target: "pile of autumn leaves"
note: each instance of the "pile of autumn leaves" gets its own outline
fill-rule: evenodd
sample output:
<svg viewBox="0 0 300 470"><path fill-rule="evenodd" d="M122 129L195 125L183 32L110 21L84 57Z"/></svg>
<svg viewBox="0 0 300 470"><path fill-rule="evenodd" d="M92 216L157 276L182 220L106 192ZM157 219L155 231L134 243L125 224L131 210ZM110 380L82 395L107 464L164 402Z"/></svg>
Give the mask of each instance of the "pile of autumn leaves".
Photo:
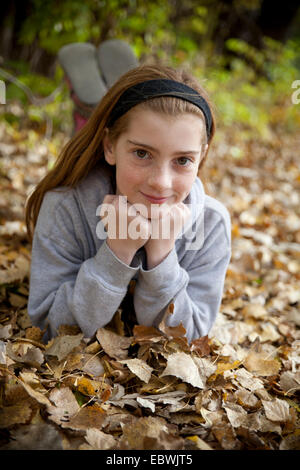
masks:
<svg viewBox="0 0 300 470"><path fill-rule="evenodd" d="M98 330L95 337L88 339L75 327L61 327L59 335L46 344L41 342L43 331L28 325L23 336L18 333L18 318L0 328L0 377L1 383L0 406L0 449L112 449L116 450L153 449L209 450L218 449L298 449L299 443L296 397L300 387L300 378L295 365L299 356L299 341L291 339L290 345L279 348L275 358L269 354L258 340L242 344L223 344L215 338L202 337L188 344L183 326L166 327L166 317L172 314L174 306L170 304L158 329L141 325L135 325L130 336L126 335L120 309L116 314L111 324Z"/></svg>

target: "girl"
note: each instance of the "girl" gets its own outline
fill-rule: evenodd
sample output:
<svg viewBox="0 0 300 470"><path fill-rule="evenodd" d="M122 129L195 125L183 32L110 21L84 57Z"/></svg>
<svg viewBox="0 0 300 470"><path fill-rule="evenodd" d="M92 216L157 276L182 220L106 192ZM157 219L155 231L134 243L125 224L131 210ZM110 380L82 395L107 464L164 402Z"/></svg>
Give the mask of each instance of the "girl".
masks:
<svg viewBox="0 0 300 470"><path fill-rule="evenodd" d="M221 302L225 276L231 255L231 228L229 212L222 203L205 194L202 183L197 175L203 165L215 131L215 121L207 95L195 79L188 74L168 67L145 65L126 72L107 92L87 123L70 141L63 150L54 167L38 185L27 201L26 218L30 238L34 229L28 310L33 324L47 329L47 338L56 335L59 325L66 324L79 326L86 337L91 337L97 329L109 323L125 297L131 280L136 282L133 299L137 324L158 326L170 302L174 302L174 310L166 322L172 327L182 322L189 340L208 334L214 322Z"/></svg>

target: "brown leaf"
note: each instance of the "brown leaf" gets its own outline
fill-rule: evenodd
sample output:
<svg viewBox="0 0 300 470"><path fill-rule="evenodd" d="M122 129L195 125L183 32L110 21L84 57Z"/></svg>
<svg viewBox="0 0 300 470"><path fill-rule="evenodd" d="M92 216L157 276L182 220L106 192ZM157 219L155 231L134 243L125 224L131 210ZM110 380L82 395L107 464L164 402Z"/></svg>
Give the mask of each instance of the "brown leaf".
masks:
<svg viewBox="0 0 300 470"><path fill-rule="evenodd" d="M117 440L111 435L103 432L100 430L96 428L90 428L88 429L87 429L85 438L89 445L92 450L107 450L115 448L117 444Z"/></svg>
<svg viewBox="0 0 300 470"><path fill-rule="evenodd" d="M23 363L36 368L39 368L44 361L44 356L41 350L29 343L17 343L19 342L14 343L8 342L7 344L6 351L7 355L12 359L17 362Z"/></svg>
<svg viewBox="0 0 300 470"><path fill-rule="evenodd" d="M28 304L27 303L28 299L25 297L14 293L10 293L9 297L9 301L12 306L17 307L23 307Z"/></svg>
<svg viewBox="0 0 300 470"><path fill-rule="evenodd" d="M186 335L186 331L182 323L178 325L174 326L168 326L167 323L168 318L173 314L174 310L174 304L172 301L168 306L160 323L158 327L160 331L162 331L169 339L183 337Z"/></svg>
<svg viewBox="0 0 300 470"><path fill-rule="evenodd" d="M67 325L63 324L58 327L58 336L69 336L67 335L74 336L79 335L81 332L80 327L79 329L78 325Z"/></svg>
<svg viewBox="0 0 300 470"><path fill-rule="evenodd" d="M107 329L103 328L99 328L97 331L96 336L97 339L104 350L109 356L114 358L118 360L119 359L126 359L128 356L128 349L131 344L133 340L133 337L128 337L120 336L113 332Z"/></svg>
<svg viewBox="0 0 300 470"><path fill-rule="evenodd" d="M50 402L46 395L32 388L29 384L24 381L20 379L18 379L19 383L23 386L27 393L39 403L43 405L49 406L50 404Z"/></svg>
<svg viewBox="0 0 300 470"><path fill-rule="evenodd" d="M246 421L247 417L247 413L243 408L243 407L237 404L228 402L230 403L223 404L223 406L226 412L228 419L230 423L233 427L239 427L244 425Z"/></svg>
<svg viewBox="0 0 300 470"><path fill-rule="evenodd" d="M190 345L190 349L191 351L197 353L201 358L210 354L211 350L209 343L208 335L204 336L196 339L192 341Z"/></svg>
<svg viewBox="0 0 300 470"><path fill-rule="evenodd" d="M271 421L282 422L288 421L290 417L289 410L289 406L287 402L283 400L276 398L272 401L268 401L262 400L262 402L267 418L271 420Z"/></svg>
<svg viewBox="0 0 300 470"><path fill-rule="evenodd" d="M234 394L237 400L238 404L242 405L243 407L247 407L252 408L256 407L258 403L258 399L256 397L251 391L243 389L239 389Z"/></svg>
<svg viewBox="0 0 300 470"><path fill-rule="evenodd" d="M135 325L133 329L134 339L135 342L141 344L145 342L158 342L164 340L164 338L160 332L155 328L151 326L137 325Z"/></svg>
<svg viewBox="0 0 300 470"><path fill-rule="evenodd" d="M18 281L23 281L25 277L29 275L30 269L30 262L26 257L21 254L16 259L14 263L6 269L0 269L0 284L11 283Z"/></svg>
<svg viewBox="0 0 300 470"><path fill-rule="evenodd" d="M58 430L51 424L44 422L30 424L11 431L11 437L13 440L7 445L1 448L1 450L63 450L62 439Z"/></svg>
<svg viewBox="0 0 300 470"><path fill-rule="evenodd" d="M121 449L133 449L140 450L161 449L184 449L184 440L176 436L171 430L171 428L164 419L156 417L149 417L145 418L141 418L131 424L126 424L123 428L123 435L121 441Z"/></svg>
<svg viewBox="0 0 300 470"><path fill-rule="evenodd" d="M30 339L39 342L42 340L43 336L46 331L34 326L26 329L26 333L25 335L27 339Z"/></svg>
<svg viewBox="0 0 300 470"><path fill-rule="evenodd" d="M59 389L54 389L50 392L49 397L50 400L47 406L47 411L50 415L49 419L62 426L63 427L68 427L68 423L72 417L81 409L74 396L74 395L69 387L63 387Z"/></svg>
<svg viewBox="0 0 300 470"><path fill-rule="evenodd" d="M168 356L167 365L163 372L160 376L162 377L168 375L175 376L192 385L199 388L204 388L205 385L199 373L198 367L193 360L191 356L183 352L178 352Z"/></svg>
<svg viewBox="0 0 300 470"><path fill-rule="evenodd" d="M280 385L281 389L285 391L287 393L292 393L298 390L300 390L300 371L294 372L290 371L286 371L281 374L280 381Z"/></svg>
<svg viewBox="0 0 300 470"><path fill-rule="evenodd" d="M10 324L4 326L0 326L0 339L9 339L13 334L13 332L12 325Z"/></svg>
<svg viewBox="0 0 300 470"><path fill-rule="evenodd" d="M6 365L6 357L7 359L6 352L6 343L4 341L0 341L0 364Z"/></svg>
<svg viewBox="0 0 300 470"><path fill-rule="evenodd" d="M159 326L159 329L169 338L176 338L183 337L186 335L186 331L182 323L178 324L180 325L172 326L168 326L163 323L162 322Z"/></svg>
<svg viewBox="0 0 300 470"><path fill-rule="evenodd" d="M28 421L31 416L32 412L31 408L29 404L23 401L13 405L0 408L0 428L2 429L9 428L14 425L28 422Z"/></svg>
<svg viewBox="0 0 300 470"><path fill-rule="evenodd" d="M141 380L146 383L148 383L151 377L151 374L153 370L153 368L149 366L146 362L136 358L132 359L128 359L120 361L120 363L125 364L126 364L129 369L133 373Z"/></svg>
<svg viewBox="0 0 300 470"><path fill-rule="evenodd" d="M299 430L296 430L296 432L285 437L283 439L280 444L279 449L280 450L300 450L300 435Z"/></svg>
<svg viewBox="0 0 300 470"><path fill-rule="evenodd" d="M100 358L94 355L88 354L84 354L82 357L83 363L84 364L80 366L80 369L90 375L95 376L99 376L103 375L104 371L104 368Z"/></svg>
<svg viewBox="0 0 300 470"><path fill-rule="evenodd" d="M271 432L281 434L281 429L280 425L276 424L275 424L268 419L266 417L260 409L259 411L252 413L248 414L246 423L246 427L250 430L264 432Z"/></svg>
<svg viewBox="0 0 300 470"><path fill-rule="evenodd" d="M72 416L69 422L65 423L63 427L67 427L73 430L81 431L85 431L90 428L101 428L105 420L106 414L100 406L96 404L92 404L94 405L82 407L79 412Z"/></svg>
<svg viewBox="0 0 300 470"><path fill-rule="evenodd" d="M212 432L214 436L215 436L222 448L222 449L229 450L238 450L241 448L241 444L237 438L233 429L233 427L228 424L224 424L218 425L218 424L212 427Z"/></svg>
<svg viewBox="0 0 300 470"><path fill-rule="evenodd" d="M45 354L47 355L56 356L60 362L63 359L78 346L79 346L83 337L83 334L79 334L75 336L71 335L58 336L51 340L50 344L46 346Z"/></svg>
<svg viewBox="0 0 300 470"><path fill-rule="evenodd" d="M247 370L261 376L270 376L278 374L281 367L281 365L279 361L275 359L269 359L267 353L264 352L258 353L252 350L246 357L243 363Z"/></svg>

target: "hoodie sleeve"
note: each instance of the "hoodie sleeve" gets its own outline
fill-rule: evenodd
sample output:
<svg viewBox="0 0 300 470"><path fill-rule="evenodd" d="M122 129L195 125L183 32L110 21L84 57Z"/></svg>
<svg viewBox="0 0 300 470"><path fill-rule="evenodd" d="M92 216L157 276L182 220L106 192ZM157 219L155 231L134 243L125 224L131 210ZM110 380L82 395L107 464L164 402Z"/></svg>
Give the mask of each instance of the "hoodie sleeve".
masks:
<svg viewBox="0 0 300 470"><path fill-rule="evenodd" d="M189 341L208 334L216 318L221 303L226 273L231 257L231 238L228 232L228 220L226 225L223 219L218 213L214 211L208 224L209 228L202 248L198 250L189 265L185 269L179 263L175 247L159 265L150 270L140 269L139 275L134 294L134 304L138 322L147 325L158 325L162 318L168 305L172 301L174 305L174 311L167 321L168 326L175 326L182 322L186 330L186 334Z"/></svg>
<svg viewBox="0 0 300 470"><path fill-rule="evenodd" d="M104 240L96 254L91 258L84 260L78 234L78 228L74 227L70 213L62 203L54 213L50 211L47 219L47 202L42 208L42 212L34 234L32 249L30 281L30 289L28 305L28 312L33 324L42 328L48 325L50 336L56 336L59 325L66 324L77 324L86 337L91 337L99 327L106 325L112 318L126 294L128 284L139 268L127 265L117 258ZM49 221L53 215L53 220L50 228Z"/></svg>

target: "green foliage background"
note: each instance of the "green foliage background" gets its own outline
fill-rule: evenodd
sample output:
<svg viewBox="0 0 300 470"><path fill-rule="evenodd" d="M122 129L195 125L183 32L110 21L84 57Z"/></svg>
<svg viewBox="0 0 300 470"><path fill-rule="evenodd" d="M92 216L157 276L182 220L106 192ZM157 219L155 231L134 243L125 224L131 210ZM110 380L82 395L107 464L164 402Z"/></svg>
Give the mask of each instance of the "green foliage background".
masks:
<svg viewBox="0 0 300 470"><path fill-rule="evenodd" d="M218 125L222 129L231 128L242 139L263 139L272 140L274 130L282 129L286 132L295 132L300 126L300 105L292 103L292 83L300 77L299 55L300 39L295 33L292 40L282 43L265 37L263 48L257 49L244 41L233 37L226 41L226 54L216 54L211 32L218 18L209 1L188 0L180 4L176 1L106 0L68 0L64 2L49 0L31 0L31 13L24 19L18 39L19 44L36 44L54 56L63 45L73 42L89 41L97 45L104 39L113 38L123 39L131 45L140 62L153 61L186 68L199 78L210 94L215 105ZM8 108L2 109L0 118L17 127L24 124L24 116L32 122L42 123L46 115L53 120L54 129L67 129L71 119L71 105L66 87L62 87L52 102L42 106L32 104L22 89L14 83L7 83L7 103L20 102L23 111L19 115ZM13 74L38 97L47 97L63 83L63 72L57 63L53 78L31 73L29 64L23 61L7 61L2 68ZM247 1L240 0L236 3L239 8L257 8L260 0ZM232 155L238 159L241 155L237 148Z"/></svg>

